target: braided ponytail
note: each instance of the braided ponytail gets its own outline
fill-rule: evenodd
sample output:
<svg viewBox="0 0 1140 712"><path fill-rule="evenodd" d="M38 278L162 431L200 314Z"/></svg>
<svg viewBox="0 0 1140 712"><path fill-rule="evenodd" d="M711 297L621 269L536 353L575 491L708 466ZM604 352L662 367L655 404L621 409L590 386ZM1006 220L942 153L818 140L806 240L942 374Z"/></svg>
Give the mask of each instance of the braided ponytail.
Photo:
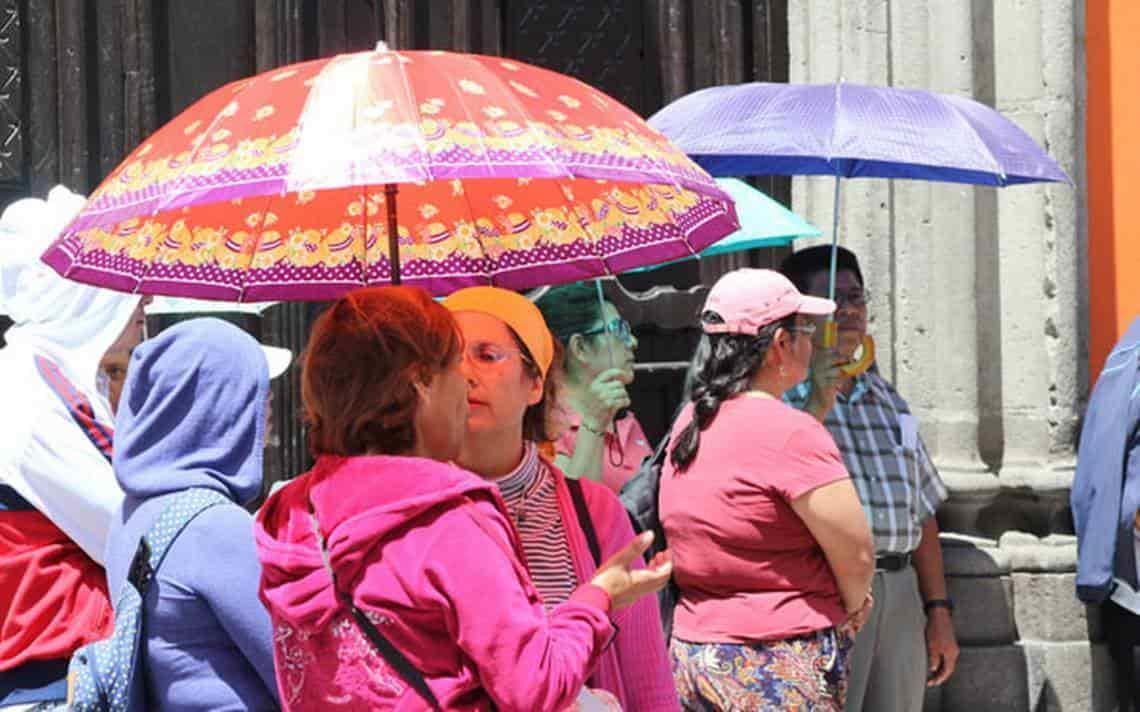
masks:
<svg viewBox="0 0 1140 712"><path fill-rule="evenodd" d="M740 394L748 389L756 373L762 366L777 329L794 326L795 314L763 327L755 334L726 333L706 334L697 350L690 368L686 390L694 407L692 419L677 437L670 451L670 460L678 472L683 472L696 456L700 442L700 434L712 424L722 403ZM715 312L707 311L701 315L702 322L712 324L723 323L723 319Z"/></svg>

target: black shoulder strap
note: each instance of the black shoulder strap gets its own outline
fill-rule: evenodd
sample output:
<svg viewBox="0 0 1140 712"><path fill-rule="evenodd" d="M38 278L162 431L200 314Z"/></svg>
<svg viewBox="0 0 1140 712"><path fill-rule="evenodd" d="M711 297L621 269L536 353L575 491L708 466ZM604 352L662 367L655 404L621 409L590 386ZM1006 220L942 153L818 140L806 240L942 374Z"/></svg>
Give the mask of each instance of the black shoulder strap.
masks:
<svg viewBox="0 0 1140 712"><path fill-rule="evenodd" d="M329 560L327 546L310 502L310 514L311 522L319 544L326 569L330 576L336 596L346 608L350 610L357 625L380 655L400 676L410 686L426 701L433 710L442 710L440 704L428 685L423 675L400 650L391 643L353 602L352 597L339 588Z"/></svg>
<svg viewBox="0 0 1140 712"><path fill-rule="evenodd" d="M392 668L414 689L425 699L433 710L441 710L438 700L428 686L422 674L401 651L396 648L372 623L363 612L347 599L341 599L351 611L357 625L370 641L377 651Z"/></svg>
<svg viewBox="0 0 1140 712"><path fill-rule="evenodd" d="M595 529L585 499L581 483L578 479L566 478L566 483L574 504L579 524L585 536L596 566L601 566L601 552Z"/></svg>

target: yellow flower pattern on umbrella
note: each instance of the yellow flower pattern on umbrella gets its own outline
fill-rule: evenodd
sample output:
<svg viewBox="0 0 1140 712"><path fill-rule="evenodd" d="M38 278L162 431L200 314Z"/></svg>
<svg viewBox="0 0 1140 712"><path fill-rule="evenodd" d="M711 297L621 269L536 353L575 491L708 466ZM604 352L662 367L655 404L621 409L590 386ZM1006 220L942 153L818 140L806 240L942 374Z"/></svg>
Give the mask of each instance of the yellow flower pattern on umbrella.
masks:
<svg viewBox="0 0 1140 712"><path fill-rule="evenodd" d="M77 264L71 276L97 275L113 288L129 288L153 278L141 291L160 291L173 283L184 296L281 298L277 285L296 280L288 295L332 296L352 284L383 283L389 270L386 183L399 185L396 206L401 262L409 283L423 284L437 293L475 282L518 285L558 267L551 279L578 278L631 264L646 252L668 259L704 245L683 240L725 231L733 216L710 178L630 110L582 82L513 60L438 52L380 52L306 62L245 79L208 94L139 146L92 194L87 207L60 240L54 264ZM337 132L315 133L316 128L341 125L308 121L309 98L322 90L323 77L354 78L363 89L325 95L323 115L356 127L356 143L339 144ZM298 172L302 156L313 156L320 181Z"/></svg>

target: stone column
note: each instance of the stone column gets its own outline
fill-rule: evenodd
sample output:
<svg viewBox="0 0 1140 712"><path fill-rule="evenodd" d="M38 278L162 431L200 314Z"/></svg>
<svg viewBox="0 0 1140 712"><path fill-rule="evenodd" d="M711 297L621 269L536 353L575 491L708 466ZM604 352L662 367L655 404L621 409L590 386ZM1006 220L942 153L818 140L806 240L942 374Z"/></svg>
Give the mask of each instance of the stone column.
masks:
<svg viewBox="0 0 1140 712"><path fill-rule="evenodd" d="M1000 474L1004 484L1043 490L1066 489L1070 481L1077 415L1085 394L1087 362L1087 328L1079 317L1085 284L1079 268L1083 246L1075 188L1063 185L1034 185L1003 189L996 195L996 213L990 218L996 222L1001 360L989 366L1000 368L1001 429L1003 434ZM1083 148L1076 132L1074 58L1076 11L1073 0L998 0L993 3L992 31L994 106L1035 138L1072 175Z"/></svg>
<svg viewBox="0 0 1140 712"><path fill-rule="evenodd" d="M873 298L871 331L879 343L880 365L918 412L924 437L961 503L977 510L989 505L1002 488L1021 487L1054 494L1069 483L1076 416L1084 395L1083 265L1082 230L1075 190L1069 186L1022 186L1000 189L925 182L860 179L843 182L840 242L859 252ZM1031 134L1072 174L1081 157L1074 98L1078 88L1074 50L1075 0L1001 0L993 3L964 0L789 0L791 75L792 82L850 82L920 88L969 96L993 106ZM793 187L793 206L829 234L832 215L832 178L798 178ZM995 536L1008 521L1000 517L988 525ZM1052 526L1040 520L1023 524L1032 530Z"/></svg>
<svg viewBox="0 0 1140 712"><path fill-rule="evenodd" d="M891 188L893 247L896 287L892 305L896 327L895 382L919 417L925 439L947 478L963 472L980 473L983 469L978 447L977 306L974 187L965 185L917 181L893 181ZM890 32L891 69L893 86L926 89L943 93L972 96L974 67L972 10L969 4L926 1L919 3L892 4Z"/></svg>

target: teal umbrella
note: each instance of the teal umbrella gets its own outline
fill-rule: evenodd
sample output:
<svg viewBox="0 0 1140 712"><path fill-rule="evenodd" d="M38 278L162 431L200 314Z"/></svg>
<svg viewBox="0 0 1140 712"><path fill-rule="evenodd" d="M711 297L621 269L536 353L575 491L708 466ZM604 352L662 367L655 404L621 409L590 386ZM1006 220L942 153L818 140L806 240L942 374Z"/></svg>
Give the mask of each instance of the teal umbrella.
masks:
<svg viewBox="0 0 1140 712"><path fill-rule="evenodd" d="M710 245L699 253L699 258L757 248L787 246L800 237L816 237L822 234L818 229L761 191L736 178L717 178L716 182L734 201L741 229ZM689 258L668 262L637 269L632 272L649 270Z"/></svg>

